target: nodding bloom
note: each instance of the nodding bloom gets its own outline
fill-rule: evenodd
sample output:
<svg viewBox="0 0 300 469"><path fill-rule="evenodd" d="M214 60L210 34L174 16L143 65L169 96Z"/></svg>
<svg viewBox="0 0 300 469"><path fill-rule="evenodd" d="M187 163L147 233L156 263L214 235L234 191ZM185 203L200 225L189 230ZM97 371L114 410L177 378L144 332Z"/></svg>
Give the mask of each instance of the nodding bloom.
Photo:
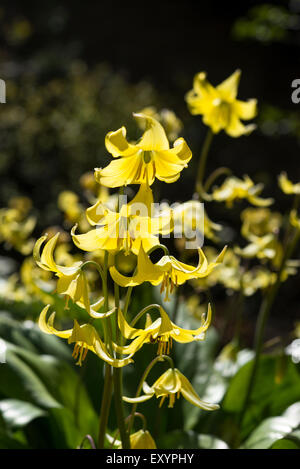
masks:
<svg viewBox="0 0 300 469"><path fill-rule="evenodd" d="M186 96L186 100L191 114L196 115L202 115L204 124L210 127L213 133L217 133L223 130L232 137L238 137L242 135L248 134L256 128L255 124L245 125L240 120L248 120L254 118L257 112L257 99L251 99L245 102L237 99L238 87L241 74L241 70L236 70L233 74L216 87L213 87L207 80L205 72L198 73L194 78L193 89L188 92Z"/></svg>
<svg viewBox="0 0 300 469"><path fill-rule="evenodd" d="M278 179L279 185L282 191L286 194L296 194L294 195L300 194L300 183L293 184L288 178L286 173L284 172L283 172L279 175Z"/></svg>
<svg viewBox="0 0 300 469"><path fill-rule="evenodd" d="M117 359L111 356L95 328L90 324L86 324L80 325L75 319L73 328L71 329L61 331L56 329L54 326L55 312L52 313L47 322L46 317L50 305L47 305L42 311L39 318L39 326L42 331L47 334L52 334L63 339L67 339L69 344L75 343L73 354L73 357L78 360L77 364L81 366L87 354L88 350L90 350L107 363L114 367L122 367L134 361L129 357L121 359Z"/></svg>
<svg viewBox="0 0 300 469"><path fill-rule="evenodd" d="M95 168L95 178L101 184L108 187L118 187L130 184L138 184L147 183L152 184L156 178L162 181L169 183L175 182L179 178L181 170L186 167L192 156L191 151L183 138L178 138L171 149L165 131L160 123L152 117L142 114L133 114L139 123L145 127L145 131L141 138L135 143L129 143L126 138L126 129L123 127L116 131L110 132L106 135L105 144L107 149L115 159L105 169L99 168Z"/></svg>
<svg viewBox="0 0 300 469"><path fill-rule="evenodd" d="M143 402L155 396L161 399L159 407L162 406L166 398L169 398L169 408L173 407L176 399L181 395L190 403L204 410L212 411L218 409L219 405L205 402L200 398L187 378L176 368L170 368L159 377L151 387L144 381L143 386L144 395L133 398L129 398L123 395L123 401L131 403L138 403Z"/></svg>
<svg viewBox="0 0 300 469"><path fill-rule="evenodd" d="M86 276L82 269L83 261L76 261L72 266L68 267L57 264L54 259L54 250L58 240L59 232L46 243L41 254L40 250L43 243L47 238L47 236L43 236L38 239L34 247L33 256L38 266L45 270L55 273L58 278L56 289L56 293L65 295L67 299L71 298L74 302L84 309L94 318L98 318L107 317L111 313L98 313L98 311L104 302L104 297L100 298L97 302L91 305L89 298L89 288Z"/></svg>
<svg viewBox="0 0 300 469"><path fill-rule="evenodd" d="M148 430L147 430L142 429L130 435L130 448L133 449L156 449L157 447L154 440ZM116 448L121 449L122 447L122 443L120 440L116 439L111 436L107 434L106 433L106 437L109 443L112 444Z"/></svg>
<svg viewBox="0 0 300 469"><path fill-rule="evenodd" d="M16 197L9 200L9 208L0 208L0 243L3 242L7 244L7 246L12 247L24 255L28 255L32 252L34 241L30 236L36 224L36 217L27 215L31 207L31 200L25 197Z"/></svg>
<svg viewBox="0 0 300 469"><path fill-rule="evenodd" d="M253 181L246 175L244 179L240 179L234 176L231 176L225 179L221 186L213 189L210 199L220 202L225 202L228 207L232 207L234 201L237 200L245 199L253 205L263 207L269 206L273 203L273 199L270 198L266 199L260 198L259 196L263 189L263 185L259 184L255 185Z"/></svg>
<svg viewBox="0 0 300 469"><path fill-rule="evenodd" d="M141 348L145 343L158 344L157 352L159 355L169 353L172 346L172 340L181 343L189 343L193 341L205 340L205 334L211 322L211 308L209 304L207 315L202 315L202 323L200 327L194 330L183 329L173 323L163 308L159 306L160 317L153 322L149 314L147 314L146 324L144 329L138 329L129 325L123 315L120 309L118 313L118 322L121 333L127 339L132 339L131 344L126 346L114 346L117 352L131 355Z"/></svg>
<svg viewBox="0 0 300 469"><path fill-rule="evenodd" d="M161 284L161 293L165 291L165 300L169 301L169 293L172 293L174 287L182 284L189 280L197 278L202 278L208 276L216 266L222 262L226 250L226 246L213 263L208 263L207 258L199 247L198 252L199 258L198 265L195 267L179 261L173 256L167 255L163 256L157 263L153 264L141 245L139 251L137 259L137 267L135 272L132 277L124 276L117 270L115 266L110 267L110 272L111 276L116 283L123 287L132 287L147 281L153 285L157 285Z"/></svg>
<svg viewBox="0 0 300 469"><path fill-rule="evenodd" d="M141 242L146 252L150 249L159 244L159 234L169 234L173 229L173 219L171 210L166 211L157 216L152 217L153 207L153 196L151 188L146 184L142 184L138 192L131 202L127 204L123 204L118 212L110 210L99 201L93 206L86 210L87 218L91 225L98 225L96 228L84 234L75 235L76 225L72 231L72 237L76 246L85 251L94 251L100 249L115 252L122 250L127 254L131 251L137 255Z"/></svg>

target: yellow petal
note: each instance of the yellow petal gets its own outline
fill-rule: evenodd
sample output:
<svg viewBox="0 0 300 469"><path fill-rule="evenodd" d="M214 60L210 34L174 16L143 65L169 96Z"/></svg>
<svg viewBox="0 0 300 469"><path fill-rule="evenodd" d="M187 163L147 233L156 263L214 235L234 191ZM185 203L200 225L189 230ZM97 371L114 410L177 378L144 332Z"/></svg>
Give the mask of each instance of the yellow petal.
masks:
<svg viewBox="0 0 300 469"><path fill-rule="evenodd" d="M241 72L240 70L236 70L231 76L226 79L220 84L218 85L216 89L220 92L221 92L223 97L231 101L235 99L237 95L239 82L240 80Z"/></svg>
<svg viewBox="0 0 300 469"><path fill-rule="evenodd" d="M109 132L105 138L105 145L107 149L112 155L113 157L117 157L121 156L125 157L130 156L137 151L134 145L129 144L126 139L126 128L122 127L116 131Z"/></svg>
<svg viewBox="0 0 300 469"><path fill-rule="evenodd" d="M211 410L215 410L219 409L219 405L216 404L212 404L202 401L186 377L178 370L177 371L178 373L180 378L181 384L181 390L180 388L181 393L186 400L192 404L204 410L210 411Z"/></svg>

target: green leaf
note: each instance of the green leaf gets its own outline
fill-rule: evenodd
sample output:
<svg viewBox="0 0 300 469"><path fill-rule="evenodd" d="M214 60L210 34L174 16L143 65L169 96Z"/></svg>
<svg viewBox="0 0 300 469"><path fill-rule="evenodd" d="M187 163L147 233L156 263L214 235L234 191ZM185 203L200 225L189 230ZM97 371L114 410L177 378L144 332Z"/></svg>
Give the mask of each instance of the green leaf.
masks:
<svg viewBox="0 0 300 469"><path fill-rule="evenodd" d="M285 445L287 440L300 447L300 431L294 430L300 425L300 402L297 402L286 409L282 416L268 418L263 421L251 434L242 446L245 449L267 449L276 446L274 447L279 449L280 445Z"/></svg>
<svg viewBox="0 0 300 469"><path fill-rule="evenodd" d="M161 449L220 449L228 449L228 445L223 441L211 435L202 434L198 434L192 430L186 431L176 430L163 436L158 442L158 447Z"/></svg>
<svg viewBox="0 0 300 469"><path fill-rule="evenodd" d="M269 448L272 449L300 449L300 439L298 444L295 442L286 438L283 438L278 440Z"/></svg>
<svg viewBox="0 0 300 469"><path fill-rule="evenodd" d="M0 364L0 392L5 396L16 399L28 401L45 408L60 407L60 405L54 397L50 393L34 371L21 359L17 355L12 349L8 348L6 355L6 363Z"/></svg>
<svg viewBox="0 0 300 469"><path fill-rule="evenodd" d="M46 416L47 414L44 410L28 402L23 401L15 399L5 399L0 401L0 411L6 424L8 428L12 428L23 427L33 420L39 417Z"/></svg>

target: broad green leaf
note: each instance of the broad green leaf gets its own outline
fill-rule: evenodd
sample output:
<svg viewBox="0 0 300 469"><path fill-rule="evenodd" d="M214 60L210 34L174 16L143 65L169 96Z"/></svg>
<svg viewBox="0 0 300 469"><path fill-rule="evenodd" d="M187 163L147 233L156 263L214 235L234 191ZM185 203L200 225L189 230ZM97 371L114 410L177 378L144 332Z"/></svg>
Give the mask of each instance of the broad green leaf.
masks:
<svg viewBox="0 0 300 469"><path fill-rule="evenodd" d="M294 441L286 438L283 438L278 440L269 448L272 449L300 449L300 440L298 444Z"/></svg>
<svg viewBox="0 0 300 469"><path fill-rule="evenodd" d="M292 427L287 419L283 417L272 417L267 419L263 422L252 432L250 436L242 446L243 449L265 449L270 448L273 443L277 440L282 438L286 435L292 431Z"/></svg>
<svg viewBox="0 0 300 469"><path fill-rule="evenodd" d="M7 426L7 427L12 428L23 427L33 420L39 417L46 416L47 414L44 410L28 402L23 401L15 399L5 399L0 401L0 411Z"/></svg>
<svg viewBox="0 0 300 469"><path fill-rule="evenodd" d="M291 441L300 447L300 431L295 429L300 425L300 402L297 402L286 409L282 415L283 416L273 417L266 419L251 433L250 437L246 440L242 446L242 448L251 449L267 449L271 447L273 448L282 445L287 444L286 441Z"/></svg>

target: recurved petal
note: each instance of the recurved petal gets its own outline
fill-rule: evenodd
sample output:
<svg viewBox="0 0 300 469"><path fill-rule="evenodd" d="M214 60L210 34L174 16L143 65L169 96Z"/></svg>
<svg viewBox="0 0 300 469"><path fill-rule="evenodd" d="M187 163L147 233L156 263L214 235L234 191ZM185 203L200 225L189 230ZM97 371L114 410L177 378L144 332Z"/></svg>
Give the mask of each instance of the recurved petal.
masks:
<svg viewBox="0 0 300 469"><path fill-rule="evenodd" d="M192 404L204 410L217 410L220 406L216 404L212 404L202 401L188 380L181 372L177 370L178 373L180 378L181 384L181 390L180 388L181 393L186 400Z"/></svg>
<svg viewBox="0 0 300 469"><path fill-rule="evenodd" d="M77 226L76 225L72 228L71 233L72 238L75 245L82 250L90 252L95 251L99 249L105 249L111 251L115 251L118 247L118 228L116 224L109 227L105 226L96 228L84 234L75 235L75 231Z"/></svg>
<svg viewBox="0 0 300 469"><path fill-rule="evenodd" d="M104 169L100 168L95 168L95 178L97 182L104 186L113 188L118 187L129 184L136 184L141 182L141 176L143 173L144 164L143 161L143 150L138 150L130 156L111 161ZM153 177L149 183L150 185L153 181Z"/></svg>
<svg viewBox="0 0 300 469"><path fill-rule="evenodd" d="M160 123L154 118L141 113L133 113L134 117L139 121L141 121L140 125L145 126L145 131L142 137L136 144L145 151L150 151L165 150L169 149L169 143L164 129Z"/></svg>
<svg viewBox="0 0 300 469"><path fill-rule="evenodd" d="M257 100L255 99L251 99L247 101L243 101L237 100L234 103L234 108L239 118L243 120L247 120L251 119L255 117L257 113Z"/></svg>
<svg viewBox="0 0 300 469"><path fill-rule="evenodd" d="M244 135L249 135L254 129L255 131L256 125L254 124L244 125L240 120L237 114L233 113L232 113L230 117L229 123L225 129L228 135L232 137L238 137Z"/></svg>
<svg viewBox="0 0 300 469"><path fill-rule="evenodd" d="M47 334L53 334L57 336L62 338L67 339L72 335L73 329L63 330L65 331L60 331L54 328L53 323L54 325L55 312L52 313L49 318L48 321L46 319L48 310L49 310L50 305L46 305L48 306L45 306L40 314L38 322L39 327L42 331L43 332Z"/></svg>

